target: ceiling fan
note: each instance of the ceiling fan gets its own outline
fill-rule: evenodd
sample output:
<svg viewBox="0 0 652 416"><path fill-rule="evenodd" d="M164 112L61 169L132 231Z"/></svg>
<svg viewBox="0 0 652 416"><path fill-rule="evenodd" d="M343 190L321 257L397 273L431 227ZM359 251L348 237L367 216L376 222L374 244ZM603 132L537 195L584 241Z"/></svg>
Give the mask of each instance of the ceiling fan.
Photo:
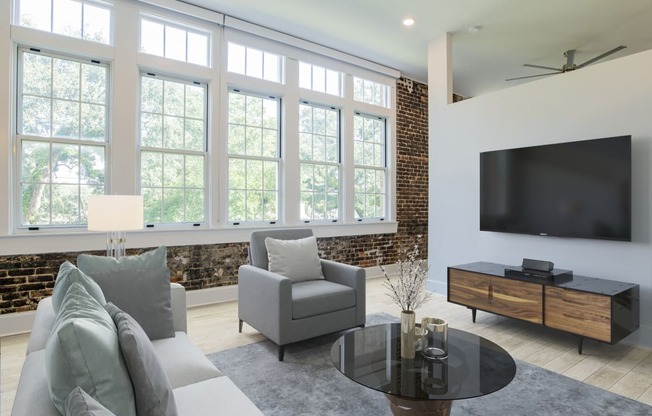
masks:
<svg viewBox="0 0 652 416"><path fill-rule="evenodd" d="M508 81L552 75L563 73L582 68L604 58L627 47L622 45L580 64L575 64L574 60L576 49L570 49L564 52L564 56L566 57L566 64L561 67L563 68L557 68L538 65L526 64L522 66L556 71L549 73L505 79Z"/></svg>

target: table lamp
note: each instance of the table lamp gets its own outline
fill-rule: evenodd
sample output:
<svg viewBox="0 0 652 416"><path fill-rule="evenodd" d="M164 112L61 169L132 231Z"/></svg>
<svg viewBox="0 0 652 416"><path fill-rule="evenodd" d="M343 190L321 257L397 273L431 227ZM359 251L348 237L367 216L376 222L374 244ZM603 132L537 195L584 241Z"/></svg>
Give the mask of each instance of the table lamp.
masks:
<svg viewBox="0 0 652 416"><path fill-rule="evenodd" d="M126 243L126 231L139 229L143 229L143 197L140 195L94 195L89 198L88 203L88 231L103 231L107 232L107 256L118 258L125 255Z"/></svg>

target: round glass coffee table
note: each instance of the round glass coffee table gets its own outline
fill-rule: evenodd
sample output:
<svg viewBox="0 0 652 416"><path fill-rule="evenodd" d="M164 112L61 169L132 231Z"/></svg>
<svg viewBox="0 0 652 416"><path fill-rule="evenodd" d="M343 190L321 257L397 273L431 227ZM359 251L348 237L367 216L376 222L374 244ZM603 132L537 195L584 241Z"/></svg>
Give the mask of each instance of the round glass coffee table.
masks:
<svg viewBox="0 0 652 416"><path fill-rule="evenodd" d="M435 361L425 358L417 351L414 359L403 359L400 355L400 324L383 324L348 332L337 340L331 348L331 358L336 368L350 379L364 386L384 393L389 401L391 410L394 415L449 415L452 400L472 398L489 394L500 390L512 381L516 372L516 366L512 357L503 349L491 341L470 333L450 328L448 332L448 356L445 360Z"/></svg>

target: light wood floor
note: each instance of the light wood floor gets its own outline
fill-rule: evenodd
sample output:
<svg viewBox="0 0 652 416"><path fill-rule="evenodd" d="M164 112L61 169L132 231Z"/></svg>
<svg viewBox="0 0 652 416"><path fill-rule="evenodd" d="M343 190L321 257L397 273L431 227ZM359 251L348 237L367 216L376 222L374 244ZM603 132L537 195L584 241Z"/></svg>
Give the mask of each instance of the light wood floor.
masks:
<svg viewBox="0 0 652 416"><path fill-rule="evenodd" d="M445 297L433 296L428 304L417 310L417 322L424 316L434 316L446 319L452 327L475 333L495 342L507 350L513 357L647 404L652 405L652 350L619 343L613 346L589 340L585 341L583 355L577 354L576 338L568 335L541 327L478 311L477 322L472 324L470 311L462 306L447 303ZM246 324L242 334L238 333L237 301L188 309L189 337L206 353L213 352L263 340L262 336ZM1 416L9 416L15 394L15 390L25 354L28 334L0 338ZM367 313L385 312L397 316L401 312L386 295L386 290L382 285L382 279L370 279L367 284Z"/></svg>

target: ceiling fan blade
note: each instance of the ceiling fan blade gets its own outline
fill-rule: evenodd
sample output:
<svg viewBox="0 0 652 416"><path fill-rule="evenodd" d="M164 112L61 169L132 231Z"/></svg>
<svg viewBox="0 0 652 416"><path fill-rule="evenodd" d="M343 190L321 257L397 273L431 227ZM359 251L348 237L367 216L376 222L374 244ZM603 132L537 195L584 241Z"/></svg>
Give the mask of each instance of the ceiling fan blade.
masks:
<svg viewBox="0 0 652 416"><path fill-rule="evenodd" d="M627 47L622 45L621 45L607 52L589 60L581 64L577 65L578 69L591 64L606 57L623 49Z"/></svg>
<svg viewBox="0 0 652 416"><path fill-rule="evenodd" d="M543 74L527 76L519 77L514 78L506 79L506 81L518 80L522 79L538 77L550 75L559 74L563 73L562 71L558 71L558 72L547 73Z"/></svg>
<svg viewBox="0 0 652 416"><path fill-rule="evenodd" d="M562 71L562 69L561 68L557 68L544 66L528 64L525 64L522 66L529 67L543 69L545 69L557 71Z"/></svg>

